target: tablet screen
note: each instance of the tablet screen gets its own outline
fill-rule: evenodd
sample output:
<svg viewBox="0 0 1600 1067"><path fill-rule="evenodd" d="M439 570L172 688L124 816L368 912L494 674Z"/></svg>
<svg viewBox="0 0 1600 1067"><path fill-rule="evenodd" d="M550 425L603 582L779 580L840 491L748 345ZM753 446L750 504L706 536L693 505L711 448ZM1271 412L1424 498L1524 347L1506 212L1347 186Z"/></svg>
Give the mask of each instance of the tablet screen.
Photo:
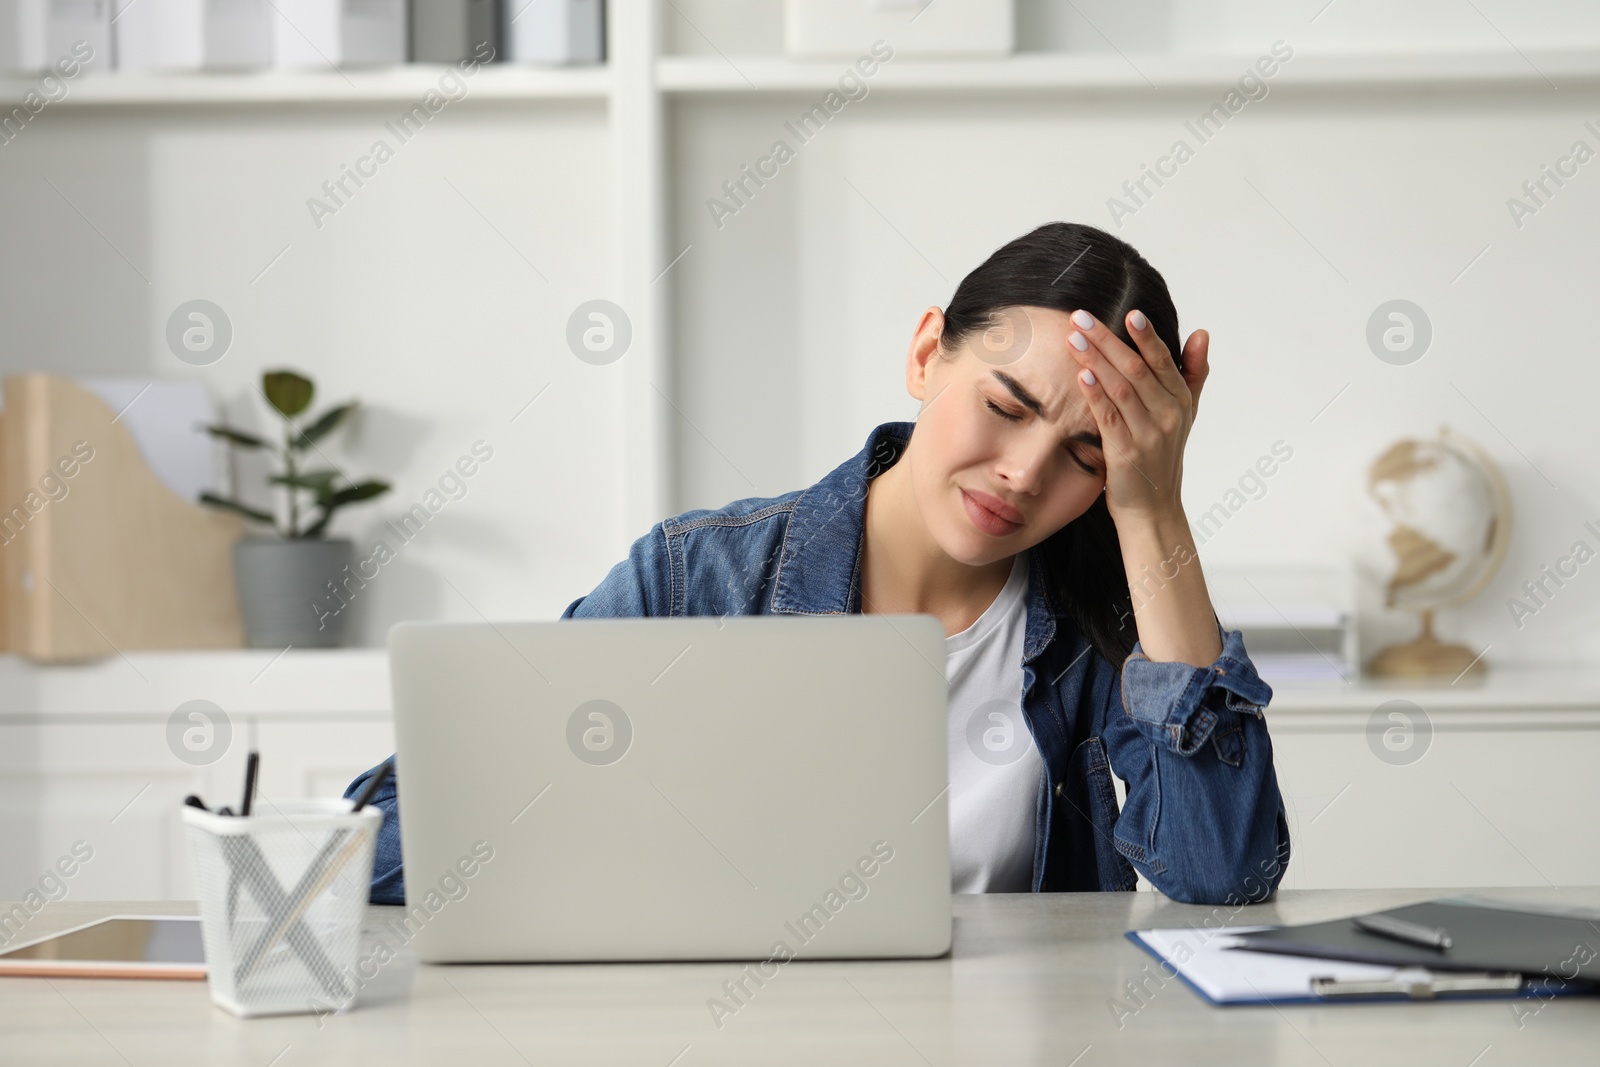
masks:
<svg viewBox="0 0 1600 1067"><path fill-rule="evenodd" d="M63 974L84 967L95 968L125 966L180 969L203 972L204 954L199 920L192 917L111 917L77 929L67 931L45 940L8 951L0 951L0 970L60 970Z"/></svg>

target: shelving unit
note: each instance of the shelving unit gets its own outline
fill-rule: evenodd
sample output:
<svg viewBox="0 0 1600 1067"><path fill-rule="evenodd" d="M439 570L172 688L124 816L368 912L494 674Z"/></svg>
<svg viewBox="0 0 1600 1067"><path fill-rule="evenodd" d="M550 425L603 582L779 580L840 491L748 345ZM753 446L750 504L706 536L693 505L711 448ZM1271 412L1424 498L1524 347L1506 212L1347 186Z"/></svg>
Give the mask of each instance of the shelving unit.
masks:
<svg viewBox="0 0 1600 1067"><path fill-rule="evenodd" d="M551 227L552 241L591 241L608 275L609 290L570 295L616 299L633 319L633 345L620 365L600 373L621 375L620 413L612 410L613 392L588 415L621 441L615 482L605 481L595 491L625 498L619 527L583 533L605 552L637 535L682 503L681 485L698 449L726 480L705 482L725 500L753 490L724 469L735 463L754 472L763 443L754 435L736 436L753 423L776 437L822 409L793 398L809 388L835 406L844 406L863 378L843 375L826 390L795 372L787 378L740 377L706 404L709 411L773 388L772 411L713 425L700 421L689 392L731 368L744 370L743 338L711 356L701 345L711 333L747 338L751 323L740 318L754 291L773 297L772 317L789 316L794 333L818 329L817 335L775 345L769 361L795 367L833 346L843 350L862 336L862 320L837 307L841 294L858 289L876 306L924 306L934 278L947 295L957 264L972 264L976 245L949 239L931 223L920 230L906 220L942 220L944 212L982 212L982 226L1021 226L1042 201L1028 175L1050 175L1052 195L1078 195L1073 209L1096 208L1147 156L1179 135L1180 112L1143 106L1175 90L1204 102L1217 98L1252 65L1260 51L1129 53L1025 52L999 60L921 60L901 56L881 66L869 82L874 108L880 94L895 103L866 118L864 133L842 129L815 148L760 202L766 218L744 215L713 239L685 231L691 220L705 221L701 201L778 132L789 95L819 96L835 87L849 60L800 62L784 57L768 36L750 35L727 48L727 56L678 54L665 47L665 27L693 5L629 1L625 18L609 19L608 64L598 68L555 69L490 64L465 81L469 91L461 111L483 103L492 123L552 115L584 130L582 148L595 153L594 200L582 200L582 226ZM271 652L136 654L78 667L40 667L0 657L0 745L17 802L5 812L6 845L18 877L32 877L56 858L59 842L92 832L106 845L94 871L108 872L104 884L80 883L90 896L152 897L184 891L182 851L171 816L184 793L232 791L239 775L239 753L199 770L175 763L164 739L164 723L178 703L198 697L215 700L241 723L253 721L277 751L294 752L267 765L268 787L282 797L326 792L389 751L387 669L382 648L293 653L274 664ZM1370 877L1346 862L1363 856L1379 877L1406 878L1417 862L1410 831L1422 811L1467 829L1455 854L1460 868L1433 876L1467 886L1481 879L1474 862L1489 866L1502 882L1536 878L1478 814L1502 827L1533 826L1518 842L1551 876L1577 882L1595 875L1569 843L1584 831L1551 815L1539 792L1544 777L1579 790L1567 810L1580 813L1600 800L1586 771L1600 747L1600 674L1591 668L1492 668L1486 685L1412 687L1366 683L1310 686L1277 683L1269 714L1280 772L1297 834L1294 885L1343 884ZM11 174L26 173L41 192L40 201L75 223L94 219L103 234L84 226L73 235L75 260L33 263L50 252L40 232L14 237L17 284L31 272L75 281L73 303L47 308L52 322L83 314L83 302L115 289L119 270L130 289L141 284L128 268L134 260L173 291L195 284L171 266L220 241L195 223L164 245L141 256L139 225L119 226L129 212L162 210L165 227L186 210L233 241L235 220L208 204L205 194L230 182L235 172L207 163L206 151L238 151L238 139L265 128L276 152L290 152L300 130L284 130L283 116L315 115L310 137L350 117L339 134L294 161L271 190L291 199L311 194L361 142L353 132L371 117L385 118L436 88L446 66L418 65L378 70L150 75L86 74L69 82L67 97L47 104L40 126L54 123L57 111L74 113L82 131L132 142L126 186L82 180L97 202L78 196L74 168L104 166L104 157L57 145L48 177L61 188L51 191L37 175L19 169L18 149L5 158ZM1546 101L1535 94L1600 84L1600 48L1505 49L1477 52L1416 51L1320 52L1296 39L1296 57L1273 76L1272 91L1314 99L1364 100L1364 115L1410 92L1436 101L1462 88L1504 113L1515 100L1588 107L1589 97L1569 91ZM1340 285L1331 262L1361 280L1341 251L1335 226L1351 226L1330 202L1300 201L1268 183L1254 192L1230 175L1238 201L1218 198L1218 213L1241 232L1240 241L1266 249L1251 273L1235 261L1235 299L1268 307L1268 329L1284 329L1269 313L1283 299L1271 276L1288 276L1303 262L1314 272L1295 275L1309 288ZM1317 607L1274 597L1271 611L1246 608L1217 596L1222 622L1247 629L1252 651L1269 647L1250 635L1274 632L1290 640L1315 631L1350 664L1358 663L1351 610L1337 598ZM270 235L245 230L243 279L248 283L294 240L294 256L328 256L330 276L371 271L389 285L397 284L384 263L367 263L336 243L375 237L356 212L331 222L327 232L306 229ZM958 116L959 134L970 139L991 116L1016 121L1019 158L1001 161L1012 169L993 204L979 203L991 162L989 149L973 138L942 159L928 155L930 114L954 100L979 102ZM1438 733L1437 748L1414 768L1380 763L1368 744L1373 711L1394 699L1410 699L1429 714ZM1491 236L1428 229L1424 220L1385 215L1390 225L1416 226L1416 243L1451 245L1449 269L1441 271L1437 293L1467 293L1476 275L1448 290ZM490 250L501 273L526 269L510 249L523 235L494 235L486 227L462 250L439 238L442 226L419 236L407 229L383 250L414 240L443 264L453 252L466 258ZM1180 189L1163 193L1149 220L1191 196L1216 195L1202 168L1221 169L1223 152L1252 151L1251 132L1242 129L1188 172ZM1032 151L1033 137L1046 143L1073 123L1082 123L1098 139L1103 158L1070 167ZM471 225L503 220L472 186L453 192L434 174L427 175L441 198L430 209L456 212ZM1447 144L1473 137L1479 115L1431 126L1429 168L1471 169ZM1564 127L1518 146L1532 170L1576 136ZM199 178L179 182L188 200L176 205L138 181L171 178L199 156ZM337 302L341 294L319 292L309 283L299 290L287 284L272 297L287 308ZM1474 190L1496 222L1505 225L1501 205L1524 175L1522 169L1488 190ZM1294 123L1268 113L1259 121L1285 138L1289 153L1321 150L1286 129ZM173 306L140 289L120 311L130 320ZM497 427L510 438L507 420L541 383L522 394L493 397ZM509 347L512 334L469 323L459 334L486 346ZM490 560L503 531L485 523L466 544ZM1315 253L1289 228L1322 210L1334 218L1327 232L1313 229L1305 234ZM12 76L0 79L0 100L19 101L37 79ZM1494 804L1472 790L1472 783L1515 772ZM881 189L862 181L847 189L841 159L881 176ZM509 285L491 295L501 302L549 291L528 271L526 292ZM675 333L675 317L692 325L719 312L738 321ZM879 246L839 240L839 234L868 226L883 240ZM498 185L478 175L504 205L533 185ZM953 163L949 189L921 179L922 171ZM449 589L436 601L418 600L431 611L466 610ZM1377 129L1372 158L1390 158L1398 142ZM1266 423L1283 396L1249 398ZM566 201L539 200L536 211L550 216L574 210ZM784 246L796 241L791 263L763 257L762 249ZM399 175L363 198L361 208L395 192ZM1544 238L1561 220L1540 218L1540 227L1517 240ZM1083 101L1139 104L1099 115ZM1115 144L1110 127L1124 120L1136 132ZM848 352L814 373L820 378L844 368ZM108 876L118 869L136 873L139 881L115 883ZM576 408L574 392L539 402ZM799 322L801 312L818 310L825 327ZM1506 247L1501 243L1477 270L1493 268ZM1475 814L1453 787L1467 790L1483 812ZM1410 193L1405 181L1385 194L1397 202ZM530 152L515 157L519 165L534 167L543 161ZM800 465L773 464L768 471L786 477ZM1322 431L1352 403L1347 400L1316 428ZM1178 239L1204 245L1207 234L1182 233ZM228 126L234 115L245 116L243 135ZM1363 196L1360 182L1350 182L1347 200ZM783 446L794 452L816 446L809 440ZM110 265L107 273L95 276L96 255ZM1562 764L1548 774L1539 770L1547 758ZM860 265L837 253L866 252ZM1342 380L1328 380L1325 396L1333 397ZM1342 166L1327 153L1317 158L1323 166ZM1411 823L1390 816L1395 809L1413 814ZM1580 193L1563 198L1560 210L1576 204ZM1005 110L1014 100L1028 105L1013 115ZM257 293L281 279L268 273ZM1438 187L1414 181L1436 200ZM390 441L417 427L406 421ZM1464 394L1475 394L1470 378L1462 377ZM1403 785L1408 807L1394 806ZM461 300L461 293L446 291L441 301ZM497 132L472 143L480 150ZM559 338L546 338L565 357ZM1519 427L1505 429L1521 443ZM583 383L605 383L597 373ZM1349 135L1346 126L1327 142ZM1227 411L1221 397L1208 403ZM610 189L598 191L609 172ZM1096 168L1109 155L1116 163ZM462 596L479 594L467 584Z"/></svg>

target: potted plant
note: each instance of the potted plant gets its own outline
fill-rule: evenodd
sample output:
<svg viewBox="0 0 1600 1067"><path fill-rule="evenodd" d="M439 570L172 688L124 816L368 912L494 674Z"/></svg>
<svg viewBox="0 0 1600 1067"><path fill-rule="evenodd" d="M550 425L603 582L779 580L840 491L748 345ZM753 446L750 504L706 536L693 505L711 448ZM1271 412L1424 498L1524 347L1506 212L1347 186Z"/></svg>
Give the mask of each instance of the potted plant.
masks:
<svg viewBox="0 0 1600 1067"><path fill-rule="evenodd" d="M282 486L287 497L286 522L280 525L275 515L206 491L200 502L233 512L270 528L276 536L244 537L234 545L234 573L248 644L252 647L328 647L340 644L345 624L343 580L353 555L350 540L326 538L329 522L340 508L379 496L391 487L381 480L349 483L338 470L316 464L307 453L342 425L358 406L354 401L331 408L303 425L315 392L312 380L286 369L264 373L261 392L284 423L283 443L276 446L264 438L220 424L205 429L232 447L273 452L281 468L267 479L270 485Z"/></svg>

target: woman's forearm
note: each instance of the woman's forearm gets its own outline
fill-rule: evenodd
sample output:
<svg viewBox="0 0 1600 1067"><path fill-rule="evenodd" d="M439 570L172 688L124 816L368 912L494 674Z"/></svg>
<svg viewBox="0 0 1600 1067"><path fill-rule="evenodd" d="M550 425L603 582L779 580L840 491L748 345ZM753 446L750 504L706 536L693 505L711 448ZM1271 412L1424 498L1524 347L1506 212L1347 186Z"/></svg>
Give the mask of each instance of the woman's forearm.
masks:
<svg viewBox="0 0 1600 1067"><path fill-rule="evenodd" d="M1217 623L1187 519L1181 510L1145 520L1118 523L1118 531L1141 648L1146 658L1156 662L1182 662L1199 667L1210 666L1222 652Z"/></svg>

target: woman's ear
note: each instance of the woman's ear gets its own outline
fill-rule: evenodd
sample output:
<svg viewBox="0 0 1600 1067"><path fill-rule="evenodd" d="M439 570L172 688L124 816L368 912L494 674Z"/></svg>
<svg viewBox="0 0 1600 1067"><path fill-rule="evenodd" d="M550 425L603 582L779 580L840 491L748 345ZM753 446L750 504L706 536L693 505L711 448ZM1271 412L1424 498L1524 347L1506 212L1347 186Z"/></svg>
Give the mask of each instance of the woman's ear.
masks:
<svg viewBox="0 0 1600 1067"><path fill-rule="evenodd" d="M940 355L940 345L945 322L942 310L937 307L930 307L925 311L918 324L909 348L906 369L906 382L908 391L913 398L922 401L926 399L929 364Z"/></svg>

